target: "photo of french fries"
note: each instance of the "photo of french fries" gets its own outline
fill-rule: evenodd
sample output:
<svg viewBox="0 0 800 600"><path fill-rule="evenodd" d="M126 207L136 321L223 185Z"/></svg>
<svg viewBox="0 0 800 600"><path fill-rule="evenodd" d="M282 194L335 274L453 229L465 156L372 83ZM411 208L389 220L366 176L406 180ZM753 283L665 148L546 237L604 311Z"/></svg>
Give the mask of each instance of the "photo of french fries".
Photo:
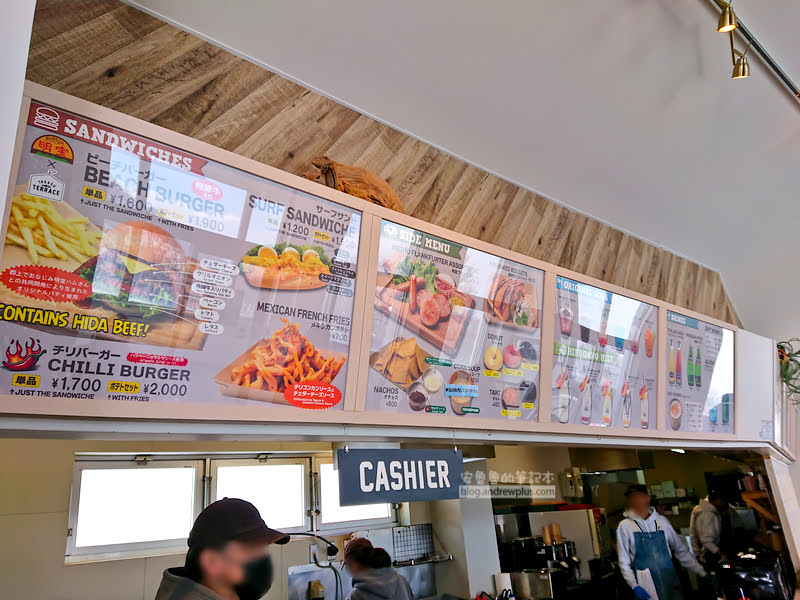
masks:
<svg viewBox="0 0 800 600"><path fill-rule="evenodd" d="M69 256L81 263L92 257L97 256L99 240L102 236L102 231L92 231L87 228L88 217L65 218L59 214L49 200L23 193L13 197L5 244L21 246L27 250L32 264L39 264L41 257L55 258L65 260Z"/></svg>

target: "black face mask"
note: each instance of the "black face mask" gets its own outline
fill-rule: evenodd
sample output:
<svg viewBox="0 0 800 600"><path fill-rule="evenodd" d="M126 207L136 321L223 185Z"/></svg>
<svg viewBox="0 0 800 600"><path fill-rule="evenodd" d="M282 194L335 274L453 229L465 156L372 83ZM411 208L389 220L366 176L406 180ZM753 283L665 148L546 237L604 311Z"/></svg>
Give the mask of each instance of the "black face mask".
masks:
<svg viewBox="0 0 800 600"><path fill-rule="evenodd" d="M269 555L253 561L244 566L245 578L243 582L234 588L240 600L258 600L264 596L270 589L273 581L273 567L271 558Z"/></svg>

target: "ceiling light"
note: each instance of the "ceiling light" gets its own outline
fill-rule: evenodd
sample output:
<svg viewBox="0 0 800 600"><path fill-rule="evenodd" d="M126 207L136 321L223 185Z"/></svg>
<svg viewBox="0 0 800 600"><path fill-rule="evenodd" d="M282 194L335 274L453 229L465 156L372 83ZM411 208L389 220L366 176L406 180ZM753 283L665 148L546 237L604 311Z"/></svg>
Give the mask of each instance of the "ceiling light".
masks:
<svg viewBox="0 0 800 600"><path fill-rule="evenodd" d="M750 70L746 55L749 50L753 40L749 42L744 52L741 52L735 49L733 41L733 34L731 34L731 53L734 66L732 74L732 78L745 78L749 77Z"/></svg>
<svg viewBox="0 0 800 600"><path fill-rule="evenodd" d="M736 60L732 75L732 78L745 78L749 77L749 65L746 57L742 56Z"/></svg>
<svg viewBox="0 0 800 600"><path fill-rule="evenodd" d="M671 451L677 453L681 454L685 454L686 451L684 449L678 448L672 448Z"/></svg>
<svg viewBox="0 0 800 600"><path fill-rule="evenodd" d="M718 23L718 32L729 32L735 30L738 26L737 18L730 4L726 4L720 16Z"/></svg>

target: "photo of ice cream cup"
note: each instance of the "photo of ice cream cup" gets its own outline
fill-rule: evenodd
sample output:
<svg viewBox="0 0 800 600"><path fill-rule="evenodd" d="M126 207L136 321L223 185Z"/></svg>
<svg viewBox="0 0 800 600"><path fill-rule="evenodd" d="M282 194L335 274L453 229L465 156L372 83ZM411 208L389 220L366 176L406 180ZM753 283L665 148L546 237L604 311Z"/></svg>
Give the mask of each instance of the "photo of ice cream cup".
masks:
<svg viewBox="0 0 800 600"><path fill-rule="evenodd" d="M682 404L680 400L674 397L670 402L669 407L670 424L673 430L679 430L681 425L682 411Z"/></svg>

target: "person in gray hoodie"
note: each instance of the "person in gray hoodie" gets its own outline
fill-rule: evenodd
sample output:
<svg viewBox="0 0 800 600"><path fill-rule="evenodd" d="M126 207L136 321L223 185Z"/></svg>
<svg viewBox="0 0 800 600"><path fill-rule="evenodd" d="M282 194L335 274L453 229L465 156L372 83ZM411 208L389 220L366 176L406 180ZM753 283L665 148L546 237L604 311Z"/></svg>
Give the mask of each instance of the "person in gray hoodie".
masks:
<svg viewBox="0 0 800 600"><path fill-rule="evenodd" d="M720 561L725 559L725 555L720 546L721 542L724 513L728 507L728 502L719 492L711 491L706 499L701 500L700 504L693 509L690 519L690 536L693 552L700 562L707 568L715 569Z"/></svg>
<svg viewBox="0 0 800 600"><path fill-rule="evenodd" d="M254 505L241 499L224 498L207 506L196 519L188 538L188 550L184 567L170 568L164 572L155 600L258 600L266 594L272 583L273 571L268 549L269 544L285 544L291 539L288 535L268 528Z"/></svg>
<svg viewBox="0 0 800 600"><path fill-rule="evenodd" d="M414 595L407 581L392 567L390 555L382 548L374 548L371 542L364 538L355 538L349 542L345 548L343 564L352 578L353 589L347 597L347 600L414 600Z"/></svg>

